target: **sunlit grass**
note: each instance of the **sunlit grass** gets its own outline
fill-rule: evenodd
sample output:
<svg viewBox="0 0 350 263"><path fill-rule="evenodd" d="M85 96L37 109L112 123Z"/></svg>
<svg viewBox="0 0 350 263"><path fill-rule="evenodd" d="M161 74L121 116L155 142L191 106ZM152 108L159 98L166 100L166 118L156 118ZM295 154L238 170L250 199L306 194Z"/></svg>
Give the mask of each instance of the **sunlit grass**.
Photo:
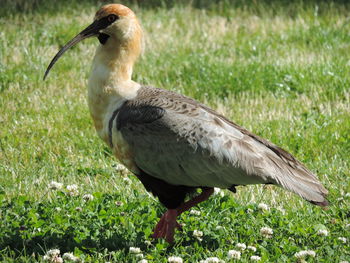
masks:
<svg viewBox="0 0 350 263"><path fill-rule="evenodd" d="M203 1L204 8L198 8L182 3L170 8L163 7L153 8L131 5L139 17L146 33L145 50L134 71L134 79L141 83L180 92L206 103L237 123L287 149L316 173L330 192L329 198L332 204L328 211L324 211L276 187L239 187L236 195L227 194L224 198L216 197L200 206L202 213L201 219L183 215L183 221L187 225L174 248L169 248L161 242L155 242L150 249L143 245L162 209L156 200L145 192L138 180L131 176L132 184L127 184L115 170L116 161L94 131L86 103L86 83L97 40L87 40L71 50L57 63L46 81L42 81L43 73L50 60L60 47L90 23L99 4L88 2L76 9L60 6L57 12L47 5L36 12L12 13L0 18L0 136L0 180L1 218L5 218L3 230L13 234L21 223L28 224L28 233L15 235L10 240L0 239L0 250L4 259L9 261L22 256L22 261L31 261L29 252L42 254L54 245L72 251L76 248L90 260L132 262L136 260L128 255L128 246L141 246L152 262L165 262L168 255L178 254L191 263L212 255L226 260L226 253L238 242L260 244L258 252L264 262L295 262L291 255L305 248L317 250L318 257L313 262L335 262L349 258L349 243L341 246L336 242L338 236L350 236L344 225L349 224L349 197L344 197L350 190L349 168L350 144L350 30L347 7L340 3L303 5L299 2L292 4L275 3L272 9L266 2L259 5L228 4L225 0L215 6ZM100 241L109 239L102 233L92 234L93 244L83 250L84 242L68 245L61 241L77 236L77 232L65 229L70 237L49 234L50 229L61 227L53 214L57 205L72 212L82 199L70 199L47 190L47 184L53 180L67 184L78 184L81 194L92 193L97 197L85 212L90 213L87 220L74 211L73 221L67 221L69 226L88 224L89 232L105 226L118 241L109 246ZM254 210L260 201L286 210L285 216L276 210L264 216L255 211L254 217L244 212L249 208ZM26 219L29 208L46 218L40 228L44 229L43 238L30 230L39 227ZM128 216L118 235L109 228L110 222L105 213L98 219L98 213L102 208L111 214L111 222L122 225L116 211L124 211ZM258 231L265 224L270 224L278 234L274 240L260 242ZM324 242L314 235L314 225L322 224L333 232ZM202 244L191 237L193 229L202 229L207 237ZM129 204L115 210L114 203L117 199ZM224 225L226 230L216 231L216 225ZM30 239L36 240L43 248L35 245ZM24 201L28 210L19 208ZM293 236L294 241L289 244L288 235Z"/></svg>

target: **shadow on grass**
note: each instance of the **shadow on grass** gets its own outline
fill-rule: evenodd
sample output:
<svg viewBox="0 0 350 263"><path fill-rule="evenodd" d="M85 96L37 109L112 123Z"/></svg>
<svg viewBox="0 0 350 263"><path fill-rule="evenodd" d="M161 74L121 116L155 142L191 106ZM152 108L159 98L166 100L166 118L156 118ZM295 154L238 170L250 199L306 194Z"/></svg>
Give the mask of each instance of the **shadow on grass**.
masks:
<svg viewBox="0 0 350 263"><path fill-rule="evenodd" d="M50 249L59 248L62 254L66 252L73 252L77 249L81 251L85 254L94 254L95 252L116 251L120 250L127 254L129 253L129 247L132 246L140 247L142 251L147 251L147 246L144 241L143 232L138 233L136 239L131 242L119 233L115 233L108 237L99 236L99 239L88 237L82 240L77 241L76 238L74 227L69 227L63 235L55 233L46 233L42 235L27 239L23 237L23 231L19 229L3 238L0 244L0 251L11 251L12 256L16 258L24 254L29 255L43 255ZM156 245L158 242L163 244L165 248L164 255L171 255L173 252L175 247L180 246L192 246L197 240L192 237L186 240L184 239L177 240L173 245L164 244L164 240L153 240L153 245ZM204 250L213 251L219 248L220 244L217 238L207 236L203 240L200 245ZM178 233L177 238L182 235L185 237L190 233Z"/></svg>
<svg viewBox="0 0 350 263"><path fill-rule="evenodd" d="M75 238L74 231L67 231L63 236L56 233L46 233L41 236L36 236L31 239L24 239L20 230L17 231L7 236L0 245L0 250L4 250L6 249L15 253L15 256L21 256L24 250L27 255L37 254L35 255L43 255L48 250L54 248L59 248L62 253L75 251L77 249L86 253L91 253L106 249L110 251L125 250L128 248L128 241L124 239L121 235L115 234L107 238L100 238L99 240L95 240L89 237L80 241L76 241Z"/></svg>
<svg viewBox="0 0 350 263"><path fill-rule="evenodd" d="M12 257L17 258L24 255L43 255L50 249L59 248L62 254L66 252L73 252L77 249L81 251L85 254L94 254L96 251L101 253L107 250L111 252L120 250L127 254L129 253L130 241L126 240L122 235L116 233L107 238L101 237L98 241L91 238L87 238L79 242L75 241L74 231L68 231L63 235L59 235L55 233L47 233L41 236L37 236L31 239L24 239L19 229L15 232L6 236L6 238L0 246L0 250L6 251L10 251ZM183 246L181 247L192 246L196 241L193 237L189 240L180 240L172 245L163 245L167 248L164 252L165 256L171 255L177 246ZM207 237L200 244L203 249L210 251L217 250L220 246L219 240L215 238ZM142 251L147 251L147 248L140 232L135 242L132 242L132 246L140 247ZM164 241L153 240L153 245L156 245L158 242L163 243ZM187 235L184 232L183 235ZM2 258L0 255L0 261Z"/></svg>
<svg viewBox="0 0 350 263"><path fill-rule="evenodd" d="M96 252L121 250L127 253L130 246L135 246L145 247L145 235L142 230L152 223L156 216L152 217L147 216L149 211L145 201L134 200L130 202L125 201L125 207L119 207L115 205L116 200L120 200L120 194L105 194L95 193L95 199L87 203L81 200L81 196L73 197L68 196L62 192L58 192L51 201L37 202L29 201L25 196L20 196L11 200L3 200L0 204L2 219L0 226L0 251L6 251L16 258L24 255L43 255L48 249L59 248L62 253L79 250L87 254L92 254ZM138 220L140 224L136 225Z"/></svg>
<svg viewBox="0 0 350 263"><path fill-rule="evenodd" d="M9 252L13 258L18 258L24 255L43 255L50 249L59 248L62 253L80 251L85 254L104 253L108 251L120 251L126 255L129 253L129 247L133 246L140 247L143 252L149 250L144 240L151 240L152 229L163 209L158 203L154 203L140 195L128 200L123 199L124 205L116 207L116 201L120 201L122 197L118 194L106 194L94 193L94 200L84 204L80 197L75 197L68 196L62 192L55 192L54 197L51 201L36 202L29 200L24 196L20 196L11 200L0 201L0 208L2 216L2 223L0 227L0 249L3 253L0 258ZM197 242L190 232L180 232L176 233L176 242L173 246L166 244L164 240L152 240L153 246L161 246L165 255L171 254L175 246L190 246ZM217 238L206 235L200 245L207 250L217 250L220 245Z"/></svg>

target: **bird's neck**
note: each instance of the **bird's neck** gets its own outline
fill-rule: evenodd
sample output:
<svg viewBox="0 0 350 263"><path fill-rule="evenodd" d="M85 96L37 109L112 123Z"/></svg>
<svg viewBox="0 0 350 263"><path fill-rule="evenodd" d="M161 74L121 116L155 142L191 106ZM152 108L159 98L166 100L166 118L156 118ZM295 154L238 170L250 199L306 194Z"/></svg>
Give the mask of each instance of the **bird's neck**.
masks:
<svg viewBox="0 0 350 263"><path fill-rule="evenodd" d="M95 128L103 140L108 140L106 138L108 131L106 131L110 115L123 104L126 100L136 97L140 85L131 79L134 63L138 56L139 53L131 48L136 48L131 45L123 45L110 38L105 45L101 45L97 48L92 67L92 71L89 79L88 90L88 101L90 112L94 121Z"/></svg>

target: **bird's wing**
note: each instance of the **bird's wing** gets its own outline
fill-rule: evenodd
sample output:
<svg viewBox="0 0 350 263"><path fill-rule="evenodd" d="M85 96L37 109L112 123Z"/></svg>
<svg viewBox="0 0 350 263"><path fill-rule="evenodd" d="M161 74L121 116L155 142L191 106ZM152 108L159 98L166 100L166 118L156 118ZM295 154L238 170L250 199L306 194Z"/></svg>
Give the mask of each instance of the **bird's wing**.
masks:
<svg viewBox="0 0 350 263"><path fill-rule="evenodd" d="M327 191L320 183L317 178L289 153L269 142L251 133L226 119L209 108L191 99L169 91L148 87L144 87L139 90L138 95L135 99L128 101L121 107L117 119L117 127L131 148L137 166L148 174L174 185L200 186L228 188L234 185L242 185L262 183L271 183L281 186L298 194L309 201L319 204L324 202Z"/></svg>

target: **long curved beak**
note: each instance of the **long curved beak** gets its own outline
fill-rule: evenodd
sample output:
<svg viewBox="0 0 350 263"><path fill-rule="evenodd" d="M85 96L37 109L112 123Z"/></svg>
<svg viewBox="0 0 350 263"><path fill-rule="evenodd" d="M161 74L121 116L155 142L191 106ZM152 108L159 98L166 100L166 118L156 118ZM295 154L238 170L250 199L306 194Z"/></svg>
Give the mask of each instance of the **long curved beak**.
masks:
<svg viewBox="0 0 350 263"><path fill-rule="evenodd" d="M85 39L91 37L96 36L98 35L100 30L106 28L108 25L104 19L100 19L102 20L97 20L95 21L90 25L82 31L71 40L63 47L62 47L52 60L49 65L45 72L43 79L45 80L50 70L56 62L67 50L75 45L79 42Z"/></svg>

